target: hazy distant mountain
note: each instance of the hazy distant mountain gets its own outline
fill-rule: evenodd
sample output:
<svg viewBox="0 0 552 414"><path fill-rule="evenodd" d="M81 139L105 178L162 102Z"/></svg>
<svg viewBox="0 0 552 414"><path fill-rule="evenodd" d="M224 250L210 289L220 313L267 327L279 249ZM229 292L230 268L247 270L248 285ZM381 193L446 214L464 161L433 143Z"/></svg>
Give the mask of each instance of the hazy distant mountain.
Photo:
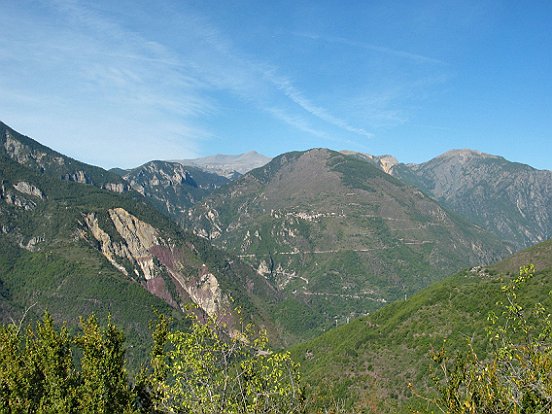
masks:
<svg viewBox="0 0 552 414"><path fill-rule="evenodd" d="M266 326L274 333L269 318L265 320L267 300L277 300L274 289L248 266L233 257L214 249L207 241L183 232L163 215L149 206L143 196L130 189L130 185L115 174L71 159L48 148L0 123L0 312L0 319L19 318L25 308L35 304L31 313L41 314L47 308L56 320L67 320L73 325L78 323L78 316L94 312L101 316L111 313L117 323L125 328L132 344L143 346L148 337L148 322L155 318L153 308L161 308L163 312L181 312L185 303L195 303L204 313L223 315L232 326L232 308L241 305L246 315ZM153 164L158 174L164 177L165 165ZM192 180L184 174L175 181Z"/></svg>
<svg viewBox="0 0 552 414"><path fill-rule="evenodd" d="M309 151L283 154L263 167L251 171L236 181L216 191L190 211L190 225L198 235L209 239L219 246L241 256L255 266L258 272L273 282L290 297L301 299L303 307L295 310L303 317L291 317L286 308L276 315L284 326L300 335L352 315L369 312L385 303L410 294L431 281L471 264L488 263L506 254L504 245L484 231L450 214L436 202L416 189L381 171L374 164L356 155L347 155L324 149L314 149Z"/></svg>
<svg viewBox="0 0 552 414"><path fill-rule="evenodd" d="M272 159L254 151L252 151L238 155L224 155L220 154L196 159L191 159L173 160L187 166L195 166L203 169L231 179L234 179L253 169L260 167L268 163Z"/></svg>
<svg viewBox="0 0 552 414"><path fill-rule="evenodd" d="M517 249L552 238L552 171L539 170L524 164L508 161L501 157L470 150L452 150L425 163L417 164L396 164L389 170L392 175L419 188L451 210L461 215L468 220L479 225L514 245Z"/></svg>

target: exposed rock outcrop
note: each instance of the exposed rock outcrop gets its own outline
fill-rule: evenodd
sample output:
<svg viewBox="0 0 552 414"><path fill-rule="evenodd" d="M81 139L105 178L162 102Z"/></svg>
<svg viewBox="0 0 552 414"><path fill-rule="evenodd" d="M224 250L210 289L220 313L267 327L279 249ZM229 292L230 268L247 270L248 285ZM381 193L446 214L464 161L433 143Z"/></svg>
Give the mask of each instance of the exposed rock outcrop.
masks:
<svg viewBox="0 0 552 414"><path fill-rule="evenodd" d="M102 188L112 192L121 193L126 192L129 190L129 186L127 184L123 183L107 183L102 186Z"/></svg>
<svg viewBox="0 0 552 414"><path fill-rule="evenodd" d="M108 209L108 215L118 235L116 240L100 227L98 217L92 213L85 216L84 220L89 231L98 242L102 253L112 265L128 277L132 271L143 283L146 288L173 306L177 306L177 300L171 296L161 275L165 271L182 291L209 316L216 316L230 310L229 301L223 293L218 280L206 265L202 266L198 275L188 275L181 271L185 267L178 249L169 246L167 242L160 237L158 230L149 224L142 221L122 208Z"/></svg>
<svg viewBox="0 0 552 414"><path fill-rule="evenodd" d="M64 180L76 182L83 184L94 184L93 180L92 179L85 171L80 170L72 173L66 173L60 177Z"/></svg>
<svg viewBox="0 0 552 414"><path fill-rule="evenodd" d="M42 160L48 155L46 153L39 151L31 151L23 144L19 141L15 139L11 136L10 132L6 130L5 133L5 140L4 147L7 153L12 159L16 161L20 164L26 165L30 160L36 161L39 165L42 164Z"/></svg>
<svg viewBox="0 0 552 414"><path fill-rule="evenodd" d="M195 303L203 309L209 316L213 317L220 314L222 309L221 309L223 302L223 295L218 280L208 269L206 265L203 265L202 273L198 279L193 284L189 284L185 287L187 292Z"/></svg>
<svg viewBox="0 0 552 414"><path fill-rule="evenodd" d="M44 192L42 190L35 186L26 182L22 181L17 183L13 186L17 191L18 191L24 194L25 194L37 197L41 199L45 198Z"/></svg>
<svg viewBox="0 0 552 414"><path fill-rule="evenodd" d="M100 244L100 248L105 257L119 270L128 276L128 271L122 263L120 259L126 259L132 264L138 265L133 270L137 276L141 276L147 280L154 278L157 271L153 256L149 251L150 248L158 243L158 232L150 225L141 221L121 208L109 209L109 215L122 241L113 241L107 232L106 232L99 226L97 217L93 214L85 215L85 221L93 236Z"/></svg>
<svg viewBox="0 0 552 414"><path fill-rule="evenodd" d="M112 265L124 274L128 276L128 271L124 266L117 261L117 258L127 258L131 255L126 246L122 246L118 243L113 243L108 233L103 230L99 225L96 215L92 213L85 216L84 220L93 237L98 241L101 252Z"/></svg>

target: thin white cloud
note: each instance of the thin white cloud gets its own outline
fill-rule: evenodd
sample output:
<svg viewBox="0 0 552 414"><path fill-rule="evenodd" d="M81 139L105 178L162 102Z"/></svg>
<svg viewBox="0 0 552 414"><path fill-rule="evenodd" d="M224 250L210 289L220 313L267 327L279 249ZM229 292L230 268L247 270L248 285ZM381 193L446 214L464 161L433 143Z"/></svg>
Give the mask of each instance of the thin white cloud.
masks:
<svg viewBox="0 0 552 414"><path fill-rule="evenodd" d="M418 63L445 65L444 61L434 58L406 51L385 47L363 42L356 41L340 37L315 34L293 32L292 35L318 41L322 41L330 43L336 43L353 47L369 50L383 54L407 60Z"/></svg>
<svg viewBox="0 0 552 414"><path fill-rule="evenodd" d="M18 14L7 21L18 29L7 31L0 41L0 62L5 70L0 73L0 84L10 85L9 94L3 93L0 99L0 109L5 122L26 126L26 132L68 154L92 162L101 158L93 155L104 150L107 145L115 150L102 159L105 166L123 165L128 167L148 160L143 157L165 158L171 156L193 157L198 155L198 143L212 135L208 130L201 126L200 118L213 112L214 104L204 91L205 85L196 77L189 77L181 59L159 43L123 29L114 22L96 13L77 1L57 1L40 4L57 20L53 26L48 19L31 15L29 10L19 9ZM77 136L78 145L62 137ZM38 128L39 119L44 128ZM55 128L56 123L64 128Z"/></svg>
<svg viewBox="0 0 552 414"><path fill-rule="evenodd" d="M354 134L370 138L374 135L361 128L354 127L344 120L337 117L330 113L325 109L313 103L307 98L286 78L277 76L273 71L266 71L264 76L297 105L312 115L332 125Z"/></svg>
<svg viewBox="0 0 552 414"><path fill-rule="evenodd" d="M50 114L64 118L56 120L74 134L78 132L78 125L87 125L80 136L94 140L96 136L109 136L115 142L134 142L135 154L126 154L122 151L112 151L113 160L102 160L108 165L114 165L123 154L129 161L119 160L127 166L141 157L150 156L148 140L157 139L155 157L162 157L162 146L170 147L170 158L192 158L203 141L216 135L208 120L222 110L225 93L239 98L302 132L327 141L344 142L341 136L373 137L372 133L337 115L312 99L279 68L243 54L207 19L188 10L175 10L173 24L185 29L176 31L170 47L159 40L128 30L116 21L78 0L56 0L40 3L55 16L56 24L36 16L29 17L23 7L12 25L0 41L0 62L18 70L0 73L0 84L10 84L12 95L28 100L25 110L42 115L35 118L47 118L49 107L43 103L51 98L57 102L55 112L50 108ZM7 113L15 113L14 106L0 99L0 109ZM37 75L45 78L42 84L28 85L30 78L36 82ZM81 147L93 151L93 145L82 143ZM36 138L49 138L43 133ZM78 158L81 153L70 153ZM64 112L72 115L63 117Z"/></svg>
<svg viewBox="0 0 552 414"><path fill-rule="evenodd" d="M291 114L287 112L283 109L278 107L274 107L265 109L275 117L279 119L289 125L301 131L313 136L326 140L331 140L331 137L324 131L315 128L306 120L302 117L296 114Z"/></svg>

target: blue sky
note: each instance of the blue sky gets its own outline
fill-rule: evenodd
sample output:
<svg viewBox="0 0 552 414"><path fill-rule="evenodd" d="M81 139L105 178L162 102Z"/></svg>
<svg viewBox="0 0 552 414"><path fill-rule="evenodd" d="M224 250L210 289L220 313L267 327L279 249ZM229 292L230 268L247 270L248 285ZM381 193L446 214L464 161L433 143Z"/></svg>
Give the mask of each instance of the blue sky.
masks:
<svg viewBox="0 0 552 414"><path fill-rule="evenodd" d="M471 148L552 170L552 1L370 1L182 0L166 1L0 0L0 120L66 155L104 167L133 167L152 159L190 158L218 153L238 153L255 150L270 156L289 151L320 147L355 150L375 154L391 154L404 162L422 162L452 148Z"/></svg>

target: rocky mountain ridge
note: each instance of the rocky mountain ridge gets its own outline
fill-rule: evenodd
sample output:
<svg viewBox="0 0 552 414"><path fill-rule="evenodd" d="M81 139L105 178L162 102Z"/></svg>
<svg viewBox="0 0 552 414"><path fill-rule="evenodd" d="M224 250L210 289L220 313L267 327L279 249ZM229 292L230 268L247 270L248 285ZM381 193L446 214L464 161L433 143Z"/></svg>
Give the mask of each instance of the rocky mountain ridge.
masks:
<svg viewBox="0 0 552 414"><path fill-rule="evenodd" d="M417 164L395 164L390 171L392 175L419 188L450 210L477 224L511 244L516 250L552 238L552 171L538 170L528 165L508 161L502 157L471 150L452 150L425 163Z"/></svg>
<svg viewBox="0 0 552 414"><path fill-rule="evenodd" d="M0 121L0 152L19 164L39 174L44 174L59 178L63 180L96 186L100 188L119 193L126 192L129 188L126 182L116 175L97 167L91 166L65 156L50 149L29 138L18 133L10 128L5 124Z"/></svg>
<svg viewBox="0 0 552 414"><path fill-rule="evenodd" d="M28 306L37 304L36 311L47 309L59 320L78 322L78 316L94 312L104 314L109 311L122 320L122 325L135 331L137 336L146 337L148 319L154 319L152 307L162 308L169 312L167 305L181 313L187 304L195 304L202 313L223 318L231 330L236 322L234 308L241 305L247 318L267 327L273 335L276 331L262 304L278 298L268 283L240 261L213 248L203 240L185 233L146 203L146 199L118 176L104 170L75 161L45 147L2 124L0 147L0 284L8 294L2 296L0 309L9 310L10 314L0 314L1 319L14 318ZM122 186L123 192L112 192L113 186ZM127 297L136 298L130 305Z"/></svg>
<svg viewBox="0 0 552 414"><path fill-rule="evenodd" d="M117 170L117 172L128 184L134 190L146 197L150 203L160 211L165 213L178 222L182 222L182 217L187 215L188 209L216 189L230 182L230 180L220 175L206 171L198 167L185 166L177 162L159 161L151 161L139 167L129 170Z"/></svg>

